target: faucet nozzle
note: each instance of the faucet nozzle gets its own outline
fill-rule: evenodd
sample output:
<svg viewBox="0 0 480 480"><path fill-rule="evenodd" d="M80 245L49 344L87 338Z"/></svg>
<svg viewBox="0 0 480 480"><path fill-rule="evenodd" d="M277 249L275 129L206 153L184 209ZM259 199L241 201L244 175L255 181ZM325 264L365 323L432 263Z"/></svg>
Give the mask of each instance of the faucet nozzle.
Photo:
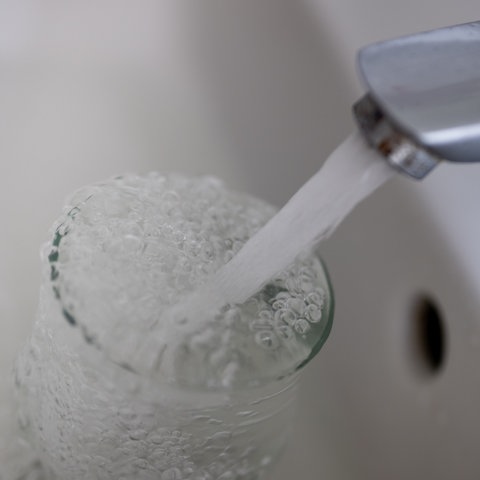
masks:
<svg viewBox="0 0 480 480"><path fill-rule="evenodd" d="M457 162L480 162L480 21L417 34L370 45L360 50L358 57L359 72L369 92L354 105L353 111L360 128L369 143L375 148L396 168L417 179L423 178L442 160Z"/></svg>

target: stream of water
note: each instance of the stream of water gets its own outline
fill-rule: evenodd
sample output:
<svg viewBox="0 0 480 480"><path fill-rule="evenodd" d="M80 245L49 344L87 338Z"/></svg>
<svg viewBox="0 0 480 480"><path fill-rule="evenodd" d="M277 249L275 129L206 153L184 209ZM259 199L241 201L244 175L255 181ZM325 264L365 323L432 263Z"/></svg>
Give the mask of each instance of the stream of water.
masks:
<svg viewBox="0 0 480 480"><path fill-rule="evenodd" d="M304 184L277 214L247 242L236 256L218 271L204 289L219 302L230 303L242 303L261 288L269 279L292 263L297 255L318 244L332 234L335 229L354 207L394 175L394 169L369 146L358 131L348 137L328 158L320 170Z"/></svg>

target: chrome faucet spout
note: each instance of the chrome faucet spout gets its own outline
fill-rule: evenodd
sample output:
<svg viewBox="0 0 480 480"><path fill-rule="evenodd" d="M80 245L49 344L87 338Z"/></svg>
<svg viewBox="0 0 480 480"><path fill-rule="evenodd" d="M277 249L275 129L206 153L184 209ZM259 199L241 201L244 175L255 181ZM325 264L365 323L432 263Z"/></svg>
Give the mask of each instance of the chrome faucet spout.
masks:
<svg viewBox="0 0 480 480"><path fill-rule="evenodd" d="M358 67L360 75L367 89L367 94L354 104L353 111L357 122L367 141L384 156L393 167L417 179L421 179L443 160L455 162L480 162L480 21L430 31L373 44L360 50L358 57Z"/></svg>

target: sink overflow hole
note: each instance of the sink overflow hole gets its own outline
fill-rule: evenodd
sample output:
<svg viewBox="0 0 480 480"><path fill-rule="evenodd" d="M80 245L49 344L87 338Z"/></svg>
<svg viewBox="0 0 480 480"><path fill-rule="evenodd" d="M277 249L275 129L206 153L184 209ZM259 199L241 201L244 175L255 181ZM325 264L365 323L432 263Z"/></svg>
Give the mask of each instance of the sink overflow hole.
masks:
<svg viewBox="0 0 480 480"><path fill-rule="evenodd" d="M444 367L446 352L446 335L444 322L441 312L436 303L431 297L422 294L416 301L412 310L412 335L418 363L423 372L432 375L437 373Z"/></svg>

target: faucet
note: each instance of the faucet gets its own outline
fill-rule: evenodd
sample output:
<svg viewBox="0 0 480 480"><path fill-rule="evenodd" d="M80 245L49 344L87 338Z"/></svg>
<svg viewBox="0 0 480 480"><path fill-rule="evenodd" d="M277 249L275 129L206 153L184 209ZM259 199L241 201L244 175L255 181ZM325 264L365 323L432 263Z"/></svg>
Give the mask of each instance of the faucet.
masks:
<svg viewBox="0 0 480 480"><path fill-rule="evenodd" d="M455 162L480 162L480 21L415 34L373 44L360 50L358 56L358 67L360 75L367 89L367 93L353 105L353 113L360 129L369 144L375 149L396 169L416 179L421 179L443 160Z"/></svg>

